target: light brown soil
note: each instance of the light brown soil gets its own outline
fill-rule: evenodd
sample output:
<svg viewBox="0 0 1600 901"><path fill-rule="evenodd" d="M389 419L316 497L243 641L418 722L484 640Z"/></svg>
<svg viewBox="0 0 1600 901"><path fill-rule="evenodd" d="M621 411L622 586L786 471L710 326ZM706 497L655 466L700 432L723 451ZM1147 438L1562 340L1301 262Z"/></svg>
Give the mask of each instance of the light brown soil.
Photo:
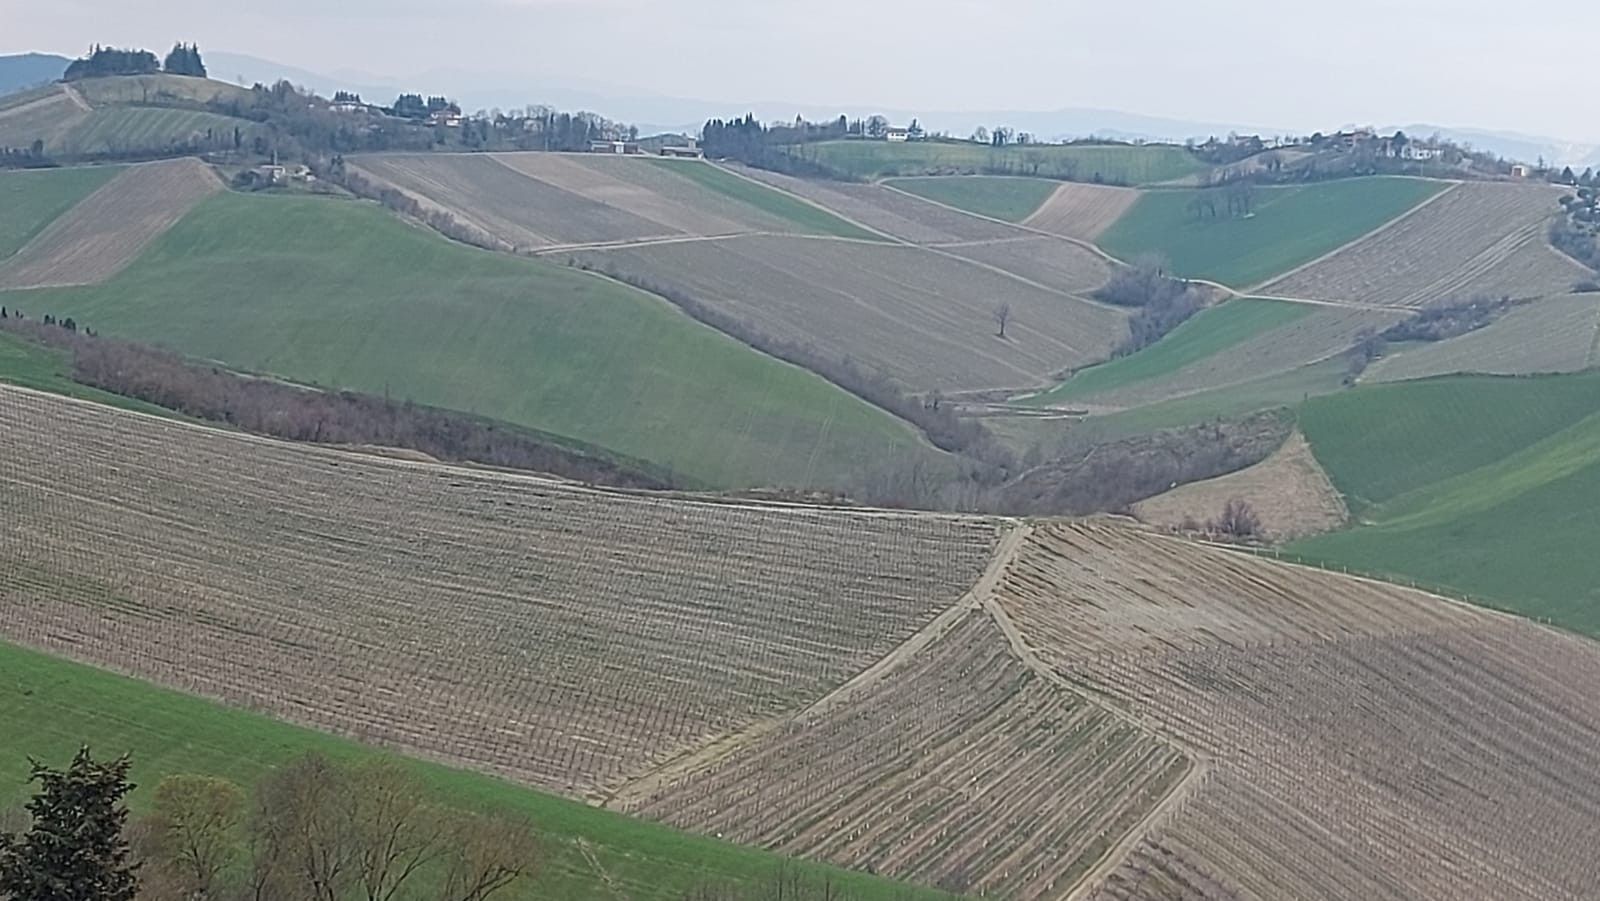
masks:
<svg viewBox="0 0 1600 901"><path fill-rule="evenodd" d="M212 168L193 158L131 166L55 220L0 268L0 290L98 284L117 274L199 202L225 188Z"/></svg>
<svg viewBox="0 0 1600 901"><path fill-rule="evenodd" d="M1090 184L1066 183L1058 188L1045 203L1023 223L1029 227L1072 238L1093 241L1122 216L1139 198L1140 192L1134 189Z"/></svg>
<svg viewBox="0 0 1600 901"><path fill-rule="evenodd" d="M0 387L0 637L396 749L494 772L568 795L593 798L690 749L768 718L803 709L891 652L963 596L989 563L998 535L994 520L815 508L715 503L593 490L529 477L380 458L223 433L15 389Z"/></svg>
<svg viewBox="0 0 1600 901"><path fill-rule="evenodd" d="M1296 430L1279 450L1260 463L1235 473L1182 486L1134 505L1133 513L1144 522L1176 529L1191 523L1203 524L1218 517L1228 502L1237 498L1249 504L1261 520L1264 539L1276 544L1338 528L1349 518L1342 499L1314 457L1307 440Z"/></svg>
<svg viewBox="0 0 1600 901"><path fill-rule="evenodd" d="M1592 852L1600 838L1600 716L1587 689L1600 677L1600 648L1583 639L1395 586L1306 569L1117 525L1095 523L1036 529L997 600L1030 646L1065 679L1206 759L1204 770L1182 799L1133 846L1122 865L1096 887L1096 899L1508 899L1589 899L1600 869Z"/></svg>

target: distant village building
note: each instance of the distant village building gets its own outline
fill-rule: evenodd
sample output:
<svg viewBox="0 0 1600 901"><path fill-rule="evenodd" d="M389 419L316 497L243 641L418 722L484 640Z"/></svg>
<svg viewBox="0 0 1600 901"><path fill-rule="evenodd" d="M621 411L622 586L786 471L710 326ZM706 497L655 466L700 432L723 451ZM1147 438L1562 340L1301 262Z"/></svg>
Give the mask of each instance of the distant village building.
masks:
<svg viewBox="0 0 1600 901"><path fill-rule="evenodd" d="M910 130L903 128L895 128L891 127L885 131L885 139L889 142L895 143L906 142L910 139Z"/></svg>
<svg viewBox="0 0 1600 901"><path fill-rule="evenodd" d="M636 155L641 153L640 145L636 142L609 140L595 140L590 142L590 151L596 153L605 153L621 155Z"/></svg>
<svg viewBox="0 0 1600 901"><path fill-rule="evenodd" d="M659 150L659 155L666 157L698 159L704 158L704 152L697 146L692 145L680 146L670 146L662 146Z"/></svg>
<svg viewBox="0 0 1600 901"><path fill-rule="evenodd" d="M428 115L427 122L430 126L455 128L463 125L464 117L458 110L445 109L432 112Z"/></svg>
<svg viewBox="0 0 1600 901"><path fill-rule="evenodd" d="M330 103L330 109L335 112L351 114L367 112L370 108L367 104L358 100L341 100Z"/></svg>
<svg viewBox="0 0 1600 901"><path fill-rule="evenodd" d="M1529 178L1531 174L1531 167L1525 164L1512 164L1511 171L1511 176L1515 178Z"/></svg>

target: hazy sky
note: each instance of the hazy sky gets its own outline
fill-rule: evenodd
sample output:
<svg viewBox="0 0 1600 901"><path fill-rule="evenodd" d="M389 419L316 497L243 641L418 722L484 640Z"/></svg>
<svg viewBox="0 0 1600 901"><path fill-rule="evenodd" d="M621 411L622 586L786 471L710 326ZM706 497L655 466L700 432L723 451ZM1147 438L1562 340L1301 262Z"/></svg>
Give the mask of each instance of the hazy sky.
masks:
<svg viewBox="0 0 1600 901"><path fill-rule="evenodd" d="M617 86L666 95L733 101L765 100L929 110L1095 107L1179 118L1237 122L1310 130L1349 123L1427 122L1530 132L1600 143L1600 117L1594 106L1594 40L1600 33L1600 1L1562 0L1523 5L1470 0L1358 0L1310 5L1231 0L1093 0L307 0L247 4L192 0L0 0L0 52L43 50L75 55L92 42L165 48L180 37L208 48L251 54L321 72L350 69L396 78L448 67L526 80L532 102L542 80Z"/></svg>

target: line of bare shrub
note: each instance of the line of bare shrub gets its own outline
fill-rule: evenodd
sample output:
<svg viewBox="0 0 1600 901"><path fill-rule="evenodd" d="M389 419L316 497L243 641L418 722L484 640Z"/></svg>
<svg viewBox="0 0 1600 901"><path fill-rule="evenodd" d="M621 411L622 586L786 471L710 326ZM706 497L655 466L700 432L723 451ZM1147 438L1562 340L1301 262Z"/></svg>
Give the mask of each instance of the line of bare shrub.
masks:
<svg viewBox="0 0 1600 901"><path fill-rule="evenodd" d="M72 352L72 378L79 383L207 421L224 423L252 433L290 440L326 444L411 449L436 459L539 472L587 483L630 488L661 489L672 487L669 479L609 459L552 443L534 432L448 410L352 392L321 390L238 374L222 368L193 363L173 353L133 342L90 336L61 326L10 317L0 321L1 328L37 342Z"/></svg>

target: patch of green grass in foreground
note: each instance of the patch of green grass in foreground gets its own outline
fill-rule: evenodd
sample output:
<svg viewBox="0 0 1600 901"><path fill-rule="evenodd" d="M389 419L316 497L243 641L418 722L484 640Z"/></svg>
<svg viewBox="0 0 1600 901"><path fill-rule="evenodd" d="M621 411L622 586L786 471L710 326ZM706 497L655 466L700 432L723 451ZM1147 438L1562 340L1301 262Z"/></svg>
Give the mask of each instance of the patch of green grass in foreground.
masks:
<svg viewBox="0 0 1600 901"><path fill-rule="evenodd" d="M1402 577L1592 635L1600 635L1600 523L1600 373L1524 378L1457 377L1367 388L1309 403L1300 420L1316 455L1338 487L1351 496L1358 523L1350 529L1296 543L1289 550L1315 562L1382 576Z"/></svg>
<svg viewBox="0 0 1600 901"><path fill-rule="evenodd" d="M0 171L0 261L12 255L53 221L117 174L121 168L108 166L57 169Z"/></svg>
<svg viewBox="0 0 1600 901"><path fill-rule="evenodd" d="M24 304L30 315L71 316L105 334L166 346L187 356L218 361L239 369L470 412L559 435L659 465L694 484L721 487L830 484L868 470L892 455L932 454L912 427L802 369L780 362L699 324L653 295L562 267L469 248L400 222L376 206L337 198L222 194L206 200L127 269L102 286L0 293L0 304Z"/></svg>
<svg viewBox="0 0 1600 901"><path fill-rule="evenodd" d="M1009 222L1021 222L1038 210L1060 186L1059 182L1039 178L983 176L948 176L893 179L888 184L927 199L960 209Z"/></svg>
<svg viewBox="0 0 1600 901"><path fill-rule="evenodd" d="M128 799L135 812L146 809L154 786L167 774L190 773L223 777L249 788L271 770L311 751L347 762L384 753L357 744L0 642L0 810L25 800L28 756L63 765L81 744L89 744L99 756L132 753L134 782L141 786ZM544 901L609 897L607 884L582 855L578 842L586 843L608 875L634 899L679 899L702 882L751 884L771 875L785 860L778 855L700 837L528 789L498 779L429 763L406 761L440 803L467 810L504 811L530 817L548 840L550 856L538 881L511 898ZM861 899L938 899L948 895L819 865L795 863L798 871L827 879Z"/></svg>
<svg viewBox="0 0 1600 901"><path fill-rule="evenodd" d="M647 162L695 182L705 188L753 207L789 222L809 233L882 242L881 237L856 226L825 210L706 162L650 158Z"/></svg>
<svg viewBox="0 0 1600 901"><path fill-rule="evenodd" d="M1044 406L1087 397L1132 384L1166 376L1272 329L1288 324L1310 312L1311 306L1287 302L1251 299L1235 299L1202 311L1183 323L1156 343L1137 352L1079 371L1059 386L1028 399L1030 405Z"/></svg>
<svg viewBox="0 0 1600 901"><path fill-rule="evenodd" d="M1216 195L1217 217L1198 218L1190 206L1201 190L1155 190L1146 192L1133 207L1103 234L1098 242L1107 252L1126 260L1151 252L1165 256L1175 274L1188 278L1208 279L1243 290L1286 272L1365 235L1443 189L1443 183L1400 177L1367 177L1294 186L1257 188L1252 215L1247 218L1228 218L1225 198Z"/></svg>

